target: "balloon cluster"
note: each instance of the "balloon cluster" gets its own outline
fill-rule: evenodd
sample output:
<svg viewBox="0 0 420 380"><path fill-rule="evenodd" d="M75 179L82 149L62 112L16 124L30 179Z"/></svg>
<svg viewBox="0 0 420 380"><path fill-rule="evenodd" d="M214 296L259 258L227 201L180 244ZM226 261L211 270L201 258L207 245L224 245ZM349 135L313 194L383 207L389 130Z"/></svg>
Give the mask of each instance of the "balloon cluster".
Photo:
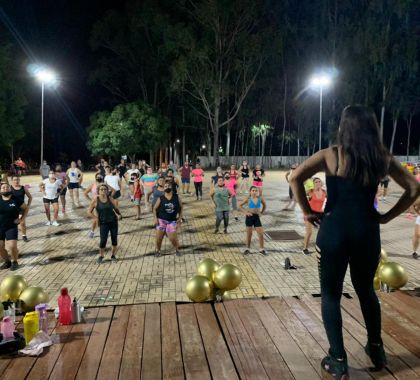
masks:
<svg viewBox="0 0 420 380"><path fill-rule="evenodd" d="M407 274L404 268L399 264L395 262L388 262L388 256L385 250L381 249L380 261L374 277L374 286L375 290L381 289L381 284L383 284L390 288L394 289L398 289L406 285L408 278Z"/></svg>
<svg viewBox="0 0 420 380"><path fill-rule="evenodd" d="M4 278L0 284L0 301L13 301L11 302L21 301L21 307L24 312L34 311L36 305L49 302L48 294L40 287L29 286L23 276L19 275L10 275Z"/></svg>
<svg viewBox="0 0 420 380"><path fill-rule="evenodd" d="M193 302L203 302L209 300L217 300L223 297L225 300L231 296L227 292L234 289L241 283L242 275L238 267L232 264L227 264L221 265L213 259L205 258L199 264L197 268L197 275L188 280L186 287L186 294Z"/></svg>

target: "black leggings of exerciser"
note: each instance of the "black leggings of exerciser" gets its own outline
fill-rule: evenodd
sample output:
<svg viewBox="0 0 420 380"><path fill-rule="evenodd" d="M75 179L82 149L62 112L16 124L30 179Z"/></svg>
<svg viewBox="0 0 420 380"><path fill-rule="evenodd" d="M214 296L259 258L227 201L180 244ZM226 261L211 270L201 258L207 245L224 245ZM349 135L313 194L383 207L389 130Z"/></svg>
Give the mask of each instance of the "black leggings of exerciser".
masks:
<svg viewBox="0 0 420 380"><path fill-rule="evenodd" d="M109 233L111 234L111 238L112 246L117 246L118 224L118 222L112 222L110 223L106 223L100 224L100 248L103 249L107 246L106 245L108 238Z"/></svg>
<svg viewBox="0 0 420 380"><path fill-rule="evenodd" d="M329 195L325 212L317 238L317 247L320 276L322 303L322 315L332 355L337 358L342 358L346 356L343 342L342 321L340 302L342 294L344 277L348 266L350 266L351 281L358 296L370 343L381 343L381 318L379 301L373 287L373 280L380 256L380 232L373 203L376 190L376 186L365 188L346 178L335 176L327 176L326 181Z"/></svg>
<svg viewBox="0 0 420 380"><path fill-rule="evenodd" d="M199 197L199 196L202 197L202 182L194 182L195 189L196 193L196 196Z"/></svg>

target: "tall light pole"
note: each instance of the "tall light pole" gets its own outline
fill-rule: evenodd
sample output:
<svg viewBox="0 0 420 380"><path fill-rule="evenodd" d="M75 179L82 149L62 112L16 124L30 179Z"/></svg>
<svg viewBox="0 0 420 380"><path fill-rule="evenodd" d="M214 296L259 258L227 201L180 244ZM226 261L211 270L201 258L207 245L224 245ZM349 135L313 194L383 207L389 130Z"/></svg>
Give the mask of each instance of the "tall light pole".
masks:
<svg viewBox="0 0 420 380"><path fill-rule="evenodd" d="M50 70L45 68L41 68L34 73L37 80L41 82L41 145L40 164L41 166L44 158L44 94L45 86L51 85L56 83L57 81L56 75Z"/></svg>
<svg viewBox="0 0 420 380"><path fill-rule="evenodd" d="M319 89L320 97L320 107L319 114L320 112L319 121L319 150L321 150L322 144L322 105L323 93L323 89L328 87L330 86L332 82L332 78L326 74L319 74L313 76L310 81L310 86L313 88Z"/></svg>

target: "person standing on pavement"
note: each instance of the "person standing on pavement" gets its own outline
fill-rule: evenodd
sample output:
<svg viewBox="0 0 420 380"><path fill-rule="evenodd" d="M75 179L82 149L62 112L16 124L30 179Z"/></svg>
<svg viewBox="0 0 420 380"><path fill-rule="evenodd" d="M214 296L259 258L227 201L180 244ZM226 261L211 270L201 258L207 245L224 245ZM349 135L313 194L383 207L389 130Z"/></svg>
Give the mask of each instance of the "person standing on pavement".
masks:
<svg viewBox="0 0 420 380"><path fill-rule="evenodd" d="M46 160L44 160L40 167L39 172L43 180L47 179L49 174L50 168L50 166L48 165Z"/></svg>
<svg viewBox="0 0 420 380"><path fill-rule="evenodd" d="M13 271L17 270L19 266L18 263L18 256L19 256L17 244L18 236L18 224L27 217L27 209L26 205L12 195L10 184L4 182L0 184L0 255L5 262L0 267L0 269L9 269Z"/></svg>
<svg viewBox="0 0 420 380"><path fill-rule="evenodd" d="M62 182L55 177L55 172L51 170L49 174L49 178L43 181L40 185L40 190L43 194L43 202L45 211L48 221L46 224L48 226L59 226L59 223L57 221L59 208L58 203L58 199L59 195L62 190ZM53 220L51 223L51 216L50 207L52 204L54 214L53 215Z"/></svg>
<svg viewBox="0 0 420 380"><path fill-rule="evenodd" d="M186 161L183 166L179 169L180 177L181 175L182 192L183 194L188 193L186 194L191 195L190 190L191 169L191 168L188 162Z"/></svg>
<svg viewBox="0 0 420 380"><path fill-rule="evenodd" d="M62 214L65 214L66 210L66 203L67 183L67 178L66 174L62 169L61 165L57 165L56 167L55 174L56 179L60 180L62 185L62 189L59 194L60 201L62 206Z"/></svg>
<svg viewBox="0 0 420 380"><path fill-rule="evenodd" d="M228 232L229 218L230 204L231 194L225 185L224 177L218 177L216 186L212 187L210 192L210 196L215 206L216 219L215 228L215 234L219 233L219 227L223 219L224 227L224 233L227 234Z"/></svg>
<svg viewBox="0 0 420 380"><path fill-rule="evenodd" d="M83 173L78 169L75 161L72 161L70 167L67 171L66 176L67 174L68 187L73 206L80 207L79 195L79 191L80 185L83 179Z"/></svg>
<svg viewBox="0 0 420 380"><path fill-rule="evenodd" d="M26 206L26 217L32 202L32 196L28 189L24 186L20 184L20 177L16 176L12 176L12 183L11 187L12 195L18 200L19 204L25 204L25 195L28 199ZM26 234L27 230L26 223L26 218L22 218L20 214L20 223L19 223L22 234L22 239L25 243L29 241Z"/></svg>
<svg viewBox="0 0 420 380"><path fill-rule="evenodd" d="M196 200L202 200L202 188L203 182L204 172L201 168L199 163L197 163L195 169L192 170L191 174L193 178L194 182L195 189L196 195Z"/></svg>

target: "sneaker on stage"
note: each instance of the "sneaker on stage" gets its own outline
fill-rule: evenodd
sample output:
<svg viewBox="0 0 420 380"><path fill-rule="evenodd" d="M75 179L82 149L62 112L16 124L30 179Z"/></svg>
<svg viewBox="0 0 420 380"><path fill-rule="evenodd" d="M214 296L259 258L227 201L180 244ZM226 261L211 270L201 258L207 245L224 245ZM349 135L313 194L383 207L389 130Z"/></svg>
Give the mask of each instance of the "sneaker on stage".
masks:
<svg viewBox="0 0 420 380"><path fill-rule="evenodd" d="M60 224L55 220L50 224L53 226L59 226Z"/></svg>
<svg viewBox="0 0 420 380"><path fill-rule="evenodd" d="M51 221L48 221L45 225L47 226L51 226L52 225Z"/></svg>

